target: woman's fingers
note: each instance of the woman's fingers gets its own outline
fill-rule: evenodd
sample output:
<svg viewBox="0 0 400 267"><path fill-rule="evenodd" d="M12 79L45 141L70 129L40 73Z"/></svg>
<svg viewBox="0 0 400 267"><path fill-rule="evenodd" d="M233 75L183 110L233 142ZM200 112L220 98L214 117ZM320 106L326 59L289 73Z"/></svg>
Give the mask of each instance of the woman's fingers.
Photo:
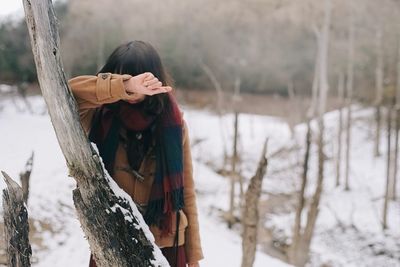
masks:
<svg viewBox="0 0 400 267"><path fill-rule="evenodd" d="M149 90L149 95L153 95L157 94L164 93L171 91L173 89L169 86L161 86L163 87L159 87L152 90Z"/></svg>
<svg viewBox="0 0 400 267"><path fill-rule="evenodd" d="M155 84L159 83L159 82L158 78L154 77L153 79L143 82L143 84L145 87L149 87Z"/></svg>
<svg viewBox="0 0 400 267"><path fill-rule="evenodd" d="M155 76L150 72L148 72L144 73L145 76L144 81L152 80Z"/></svg>
<svg viewBox="0 0 400 267"><path fill-rule="evenodd" d="M162 87L162 83L160 82L155 82L157 83L153 83L152 85L147 86L147 89L152 90Z"/></svg>
<svg viewBox="0 0 400 267"><path fill-rule="evenodd" d="M131 86L136 89L134 90L130 90L128 85L128 92L133 92L146 95L153 95L161 93L165 93L170 91L173 89L169 86L163 86L162 82L159 81L159 79L149 72L146 72L139 75L133 77L132 82L135 82L134 86Z"/></svg>

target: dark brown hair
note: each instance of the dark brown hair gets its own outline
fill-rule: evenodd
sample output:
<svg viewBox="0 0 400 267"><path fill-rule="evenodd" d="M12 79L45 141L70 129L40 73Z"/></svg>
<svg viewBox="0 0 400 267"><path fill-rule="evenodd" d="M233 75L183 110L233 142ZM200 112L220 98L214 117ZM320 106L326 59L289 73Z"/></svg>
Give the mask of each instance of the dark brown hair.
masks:
<svg viewBox="0 0 400 267"><path fill-rule="evenodd" d="M108 72L118 74L128 74L135 76L146 72L150 72L162 82L163 86L172 86L172 81L165 69L158 53L153 46L146 42L142 41L131 41L117 47L108 58L104 66L100 69L98 73L106 73ZM157 94L152 96L146 96L142 103L146 111L153 114L159 114L167 103L167 98L165 94Z"/></svg>

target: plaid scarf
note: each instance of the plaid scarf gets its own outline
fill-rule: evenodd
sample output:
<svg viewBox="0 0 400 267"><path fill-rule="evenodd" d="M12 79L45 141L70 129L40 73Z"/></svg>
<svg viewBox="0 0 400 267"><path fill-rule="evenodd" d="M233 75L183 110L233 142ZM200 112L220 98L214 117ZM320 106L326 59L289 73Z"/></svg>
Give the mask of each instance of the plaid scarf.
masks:
<svg viewBox="0 0 400 267"><path fill-rule="evenodd" d="M98 110L92 125L92 128L89 134L89 139L96 144L108 172L113 176L114 161L119 142L119 131L120 127L124 127L128 130L137 131L143 131L155 123L155 129L154 133L155 143L156 168L154 181L151 190L149 200L143 217L148 225L156 225L160 228L162 233L165 234L172 231L171 217L173 213L182 209L184 205L183 190L183 162L182 129L183 123L182 116L175 98L171 93L167 93L167 102L161 113L157 115L150 115L145 112L141 103L135 104L130 104L125 101L120 101L113 104L104 105Z"/></svg>

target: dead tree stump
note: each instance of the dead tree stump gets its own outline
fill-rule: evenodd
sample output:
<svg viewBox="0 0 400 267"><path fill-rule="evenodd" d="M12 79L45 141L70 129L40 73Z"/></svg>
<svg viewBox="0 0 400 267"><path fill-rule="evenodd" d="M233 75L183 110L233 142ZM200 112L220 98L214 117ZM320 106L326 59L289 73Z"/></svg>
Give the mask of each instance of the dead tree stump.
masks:
<svg viewBox="0 0 400 267"><path fill-rule="evenodd" d="M24 204L22 188L9 176L4 172L2 172L7 188L3 190L4 225L5 233L5 239L7 254L7 265L11 267L26 267L31 266L30 259L32 252L29 240L29 232L28 213Z"/></svg>

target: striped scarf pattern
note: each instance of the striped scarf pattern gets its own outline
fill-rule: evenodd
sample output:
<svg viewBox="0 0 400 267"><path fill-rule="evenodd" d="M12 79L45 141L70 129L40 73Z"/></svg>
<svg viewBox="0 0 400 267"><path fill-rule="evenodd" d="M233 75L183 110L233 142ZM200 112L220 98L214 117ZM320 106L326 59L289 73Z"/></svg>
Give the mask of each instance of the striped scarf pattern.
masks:
<svg viewBox="0 0 400 267"><path fill-rule="evenodd" d="M154 123L156 124L154 137L155 143L156 169L148 203L144 215L144 219L148 225L157 225L164 235L172 232L172 215L184 207L183 168L183 146L182 142L183 134L182 130L183 122L182 115L175 98L171 93L165 93L168 95L166 104L163 110L160 114L152 116L146 114L140 104L130 104L124 101L120 101L115 104L104 105L98 110L93 122L89 137L90 141L96 143L106 168L110 175L113 176L114 161L119 142L119 133L120 127L125 127L129 130L137 131L146 129Z"/></svg>

